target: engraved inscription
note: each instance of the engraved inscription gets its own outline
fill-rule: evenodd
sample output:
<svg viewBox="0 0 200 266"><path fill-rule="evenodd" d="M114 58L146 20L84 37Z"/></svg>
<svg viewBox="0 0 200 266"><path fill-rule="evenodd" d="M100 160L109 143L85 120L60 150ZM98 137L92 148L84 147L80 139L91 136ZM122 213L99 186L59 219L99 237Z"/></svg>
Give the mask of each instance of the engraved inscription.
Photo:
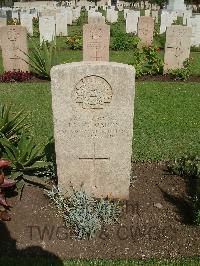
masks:
<svg viewBox="0 0 200 266"><path fill-rule="evenodd" d="M84 109L102 109L111 102L112 98L112 89L109 83L103 78L98 76L93 75L91 76L87 76L80 80L76 86L74 92L74 96L76 104L77 103Z"/></svg>

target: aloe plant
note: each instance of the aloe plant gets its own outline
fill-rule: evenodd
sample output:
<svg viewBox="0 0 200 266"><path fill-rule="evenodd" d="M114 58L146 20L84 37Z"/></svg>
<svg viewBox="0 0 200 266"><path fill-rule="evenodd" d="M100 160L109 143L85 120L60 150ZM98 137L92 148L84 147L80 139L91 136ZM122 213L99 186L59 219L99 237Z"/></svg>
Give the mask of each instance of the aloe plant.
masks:
<svg viewBox="0 0 200 266"><path fill-rule="evenodd" d="M27 63L30 65L34 73L40 77L44 79L49 79L50 81L50 71L53 66L57 65L57 53L56 46L55 42L48 43L44 41L40 46L32 42L33 49L31 53L31 55L27 54L26 55L28 56L29 60Z"/></svg>
<svg viewBox="0 0 200 266"><path fill-rule="evenodd" d="M11 107L10 105L6 105L0 104L0 135L2 135L6 137L8 139L12 141L16 139L19 135L22 129L28 128L28 127L25 122L27 115L24 115L24 110L20 110L17 114L13 115L11 115Z"/></svg>
<svg viewBox="0 0 200 266"><path fill-rule="evenodd" d="M38 169L42 169L48 167L49 163L45 161L41 160L44 156L44 147L43 145L35 144L32 137L28 137L23 133L22 133L18 142L14 144L7 139L8 138L2 137L0 139L0 143L5 151L4 153L4 157L12 162L11 166L14 171L20 171L24 173L33 171Z"/></svg>

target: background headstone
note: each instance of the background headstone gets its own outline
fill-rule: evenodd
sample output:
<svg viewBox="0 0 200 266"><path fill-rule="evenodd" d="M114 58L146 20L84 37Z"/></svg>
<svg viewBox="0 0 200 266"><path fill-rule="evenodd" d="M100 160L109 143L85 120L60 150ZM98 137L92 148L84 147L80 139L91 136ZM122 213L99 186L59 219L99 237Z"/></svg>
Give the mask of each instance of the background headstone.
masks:
<svg viewBox="0 0 200 266"><path fill-rule="evenodd" d="M21 13L20 18L21 25L26 27L28 33L32 36L33 34L33 26L32 15L30 14L25 14Z"/></svg>
<svg viewBox="0 0 200 266"><path fill-rule="evenodd" d="M110 32L110 26L105 24L106 25L100 24L85 24L83 27L83 60L86 61L109 61L109 52Z"/></svg>
<svg viewBox="0 0 200 266"><path fill-rule="evenodd" d="M52 68L51 72L52 88L52 102L54 121L54 133L57 165L58 183L60 189L68 194L72 193L72 187L77 190L83 189L88 194L98 198L103 197L125 199L129 199L129 192L131 165L133 126L133 115L135 74L132 66L115 63L101 62L82 62L56 66Z"/></svg>
<svg viewBox="0 0 200 266"><path fill-rule="evenodd" d="M39 23L40 39L40 43L44 42L42 41L47 41L49 42L54 41L55 37L55 28L56 24L54 16L43 16L39 18Z"/></svg>
<svg viewBox="0 0 200 266"><path fill-rule="evenodd" d="M10 26L6 26L0 27L0 36L1 42L0 40L1 45L3 61L4 71L9 71L18 70L25 71L23 72L29 71L28 58L27 53L28 55L27 38L27 30L25 27L17 25L18 26L8 25Z"/></svg>
<svg viewBox="0 0 200 266"><path fill-rule="evenodd" d="M151 45L153 41L154 25L154 19L151 17L142 16L139 18L138 27L138 36L141 40L141 45L149 46Z"/></svg>
<svg viewBox="0 0 200 266"><path fill-rule="evenodd" d="M68 23L67 13L65 12L59 12L61 13L56 13L56 36L67 36L68 34L67 21Z"/></svg>
<svg viewBox="0 0 200 266"><path fill-rule="evenodd" d="M178 69L183 67L183 62L187 59L189 58L190 52L190 46L192 33L192 29L189 27L187 27L179 25L173 25L167 28L166 37L165 51L164 62L164 70L165 74L168 70L174 69Z"/></svg>

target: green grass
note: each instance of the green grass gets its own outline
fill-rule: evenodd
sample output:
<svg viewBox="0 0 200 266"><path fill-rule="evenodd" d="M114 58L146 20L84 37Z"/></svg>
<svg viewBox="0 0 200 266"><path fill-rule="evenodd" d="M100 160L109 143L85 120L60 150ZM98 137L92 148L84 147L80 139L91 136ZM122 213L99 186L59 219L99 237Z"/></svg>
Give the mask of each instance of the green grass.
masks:
<svg viewBox="0 0 200 266"><path fill-rule="evenodd" d="M200 113L199 103L200 101L200 87L198 83L177 83L139 82L136 87L135 111L134 126L133 159L137 161L157 161L173 159L185 153L194 152L199 152L200 148L200 137L199 139L200 125L199 121ZM14 110L25 109L29 114L28 122L32 127L31 132L38 142L45 143L53 134L51 103L50 83L24 84L0 84L0 89L1 101L4 103L10 103L14 104Z"/></svg>
<svg viewBox="0 0 200 266"><path fill-rule="evenodd" d="M198 266L200 263L200 258L198 257L191 258L171 259L161 259L139 260L114 260L116 261L108 260L71 260L63 261L63 263L60 259L54 260L51 258L40 258L38 257L34 259L32 258L25 258L21 257L23 258L0 258L0 265L5 266L28 266L26 265L33 266L115 266L149 266L153 265L160 266Z"/></svg>

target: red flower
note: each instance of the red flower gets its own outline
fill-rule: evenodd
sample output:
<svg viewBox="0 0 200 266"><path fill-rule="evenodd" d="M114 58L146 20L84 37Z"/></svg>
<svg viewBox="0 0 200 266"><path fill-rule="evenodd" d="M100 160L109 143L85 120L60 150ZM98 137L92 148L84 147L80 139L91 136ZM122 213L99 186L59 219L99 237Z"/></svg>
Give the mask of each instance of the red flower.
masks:
<svg viewBox="0 0 200 266"><path fill-rule="evenodd" d="M160 50L159 46L158 48L156 48L157 51L161 51Z"/></svg>
<svg viewBox="0 0 200 266"><path fill-rule="evenodd" d="M0 160L0 168L6 168L10 166L11 165L11 161L5 160Z"/></svg>

